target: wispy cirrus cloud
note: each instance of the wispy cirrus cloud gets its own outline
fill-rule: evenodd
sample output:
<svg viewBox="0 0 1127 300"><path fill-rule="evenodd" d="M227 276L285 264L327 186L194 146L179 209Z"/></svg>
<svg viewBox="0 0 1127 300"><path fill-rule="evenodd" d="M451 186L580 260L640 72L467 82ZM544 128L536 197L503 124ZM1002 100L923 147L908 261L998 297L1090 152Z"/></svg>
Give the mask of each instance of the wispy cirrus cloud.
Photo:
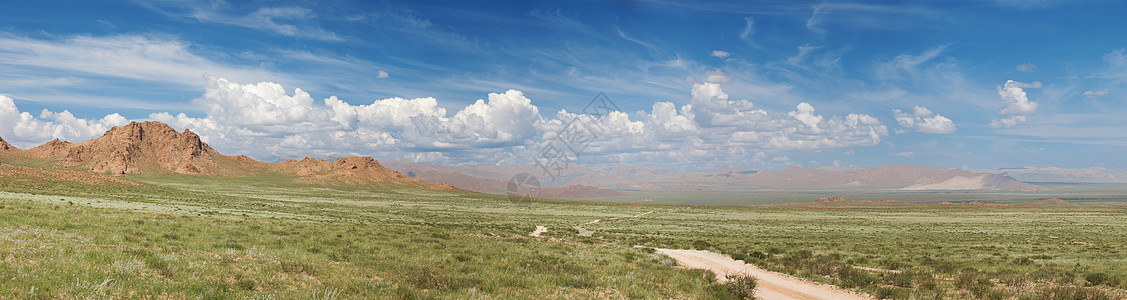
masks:
<svg viewBox="0 0 1127 300"><path fill-rule="evenodd" d="M899 55L890 61L886 62L878 63L876 69L876 74L879 79L885 80L902 79L906 77L911 77L919 75L922 65L940 56L948 46L938 46L922 52L918 55L906 54Z"/></svg>
<svg viewBox="0 0 1127 300"><path fill-rule="evenodd" d="M756 43L754 39L755 29L755 22L754 18L748 17L744 17L745 25L739 35L740 39L742 40L754 48L762 50L763 48Z"/></svg>
<svg viewBox="0 0 1127 300"><path fill-rule="evenodd" d="M1108 94L1108 90L1106 89L1103 89L1099 90L1089 90L1082 93L1085 96L1091 98L1099 97L1104 96Z"/></svg>
<svg viewBox="0 0 1127 300"><path fill-rule="evenodd" d="M38 70L48 70L82 74L193 86L198 86L205 73L216 73L240 80L281 80L287 82L300 82L289 75L266 71L259 68L222 63L193 51L191 43L180 40L139 35L94 36L80 35L47 39L37 39L0 32L0 64L34 74Z"/></svg>
<svg viewBox="0 0 1127 300"><path fill-rule="evenodd" d="M246 13L240 13L230 5L222 2L214 2L209 4L187 1L160 1L156 2L138 2L138 4L168 16L202 22L230 25L271 32L279 35L307 39L338 42L345 40L334 33L317 26L316 15L312 9L298 6L260 7Z"/></svg>

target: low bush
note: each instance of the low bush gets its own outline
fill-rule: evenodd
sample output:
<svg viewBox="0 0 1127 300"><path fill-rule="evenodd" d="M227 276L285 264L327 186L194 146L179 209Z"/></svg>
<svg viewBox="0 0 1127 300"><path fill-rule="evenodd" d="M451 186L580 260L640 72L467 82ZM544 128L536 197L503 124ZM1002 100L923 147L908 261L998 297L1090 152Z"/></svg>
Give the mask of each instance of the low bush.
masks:
<svg viewBox="0 0 1127 300"><path fill-rule="evenodd" d="M729 289L731 293L740 299L754 299L754 292L758 283L755 278L749 275L729 275L726 277L727 281L725 284Z"/></svg>
<svg viewBox="0 0 1127 300"><path fill-rule="evenodd" d="M1091 273L1087 273L1084 277L1090 286L1100 285L1113 286L1117 284L1116 280L1106 273L1098 272Z"/></svg>
<svg viewBox="0 0 1127 300"><path fill-rule="evenodd" d="M1053 300L1063 300L1067 299L1078 300L1097 300L1112 299L1111 295L1104 291L1094 288L1090 288L1074 286L1055 286L1053 287L1045 288L1038 291L1038 296L1040 299Z"/></svg>

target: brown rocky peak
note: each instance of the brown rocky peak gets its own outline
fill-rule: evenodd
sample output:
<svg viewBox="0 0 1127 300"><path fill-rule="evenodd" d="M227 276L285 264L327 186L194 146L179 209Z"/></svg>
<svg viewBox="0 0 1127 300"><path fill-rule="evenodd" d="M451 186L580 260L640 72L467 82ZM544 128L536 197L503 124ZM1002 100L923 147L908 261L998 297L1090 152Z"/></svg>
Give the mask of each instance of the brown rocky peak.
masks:
<svg viewBox="0 0 1127 300"><path fill-rule="evenodd" d="M32 156L43 158L56 157L67 154L68 148L73 143L62 141L56 138L42 145L29 149Z"/></svg>
<svg viewBox="0 0 1127 300"><path fill-rule="evenodd" d="M183 134L181 134L181 141L184 148L188 151L191 156L198 156L207 150L208 146L204 143L202 141L199 135L196 134L188 129L185 129Z"/></svg>
<svg viewBox="0 0 1127 300"><path fill-rule="evenodd" d="M138 122L134 121L126 125L116 126L107 131L104 137L119 141L139 142L149 138L158 139L179 136L180 134L174 129L168 125L161 122L154 121Z"/></svg>
<svg viewBox="0 0 1127 300"><path fill-rule="evenodd" d="M276 171L299 176L295 181L300 183L315 184L373 186L416 186L439 190L456 190L451 185L431 183L408 177L384 167L377 161L370 157L352 156L354 157L344 157L329 161L306 157L299 161L293 160L287 160L274 164L271 168Z"/></svg>
<svg viewBox="0 0 1127 300"><path fill-rule="evenodd" d="M101 137L81 143L70 145L59 163L65 166L85 165L93 172L120 174L167 173L190 174L215 174L223 169L234 169L216 162L215 158L223 158L201 140L200 136L189 130L180 133L170 126L160 122L151 121L147 122L131 122L125 125L113 127Z"/></svg>
<svg viewBox="0 0 1127 300"><path fill-rule="evenodd" d="M15 149L15 147L14 147L9 144L1 137L0 138L0 151L5 151L13 149Z"/></svg>
<svg viewBox="0 0 1127 300"><path fill-rule="evenodd" d="M66 141L62 141L57 138L56 138L40 146L52 146L50 147L65 146L71 144L71 143Z"/></svg>
<svg viewBox="0 0 1127 300"><path fill-rule="evenodd" d="M343 157L333 162L337 168L350 169L357 169L361 168L365 169L378 168L382 168L382 166L374 159L370 157Z"/></svg>

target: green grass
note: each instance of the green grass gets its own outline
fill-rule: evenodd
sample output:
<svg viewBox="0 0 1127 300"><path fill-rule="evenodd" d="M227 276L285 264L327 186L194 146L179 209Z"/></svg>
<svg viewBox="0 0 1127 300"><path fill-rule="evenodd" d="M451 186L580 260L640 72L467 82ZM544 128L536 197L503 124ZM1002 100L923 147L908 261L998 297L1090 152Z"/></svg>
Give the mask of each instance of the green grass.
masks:
<svg viewBox="0 0 1127 300"><path fill-rule="evenodd" d="M747 289L715 283L710 273L673 267L669 259L636 246L704 249L723 253L775 270L891 298L998 298L1019 299L1124 298L1127 294L1127 209L1116 206L1051 208L892 207L888 208L751 207L649 205L543 200L515 203L503 196L402 189L328 187L293 184L290 177L221 178L149 175L128 177L148 184L90 186L0 178L0 219L0 295L16 298L128 298L152 295L168 298L629 298L735 298ZM549 227L544 239L527 237L537 224Z"/></svg>
<svg viewBox="0 0 1127 300"><path fill-rule="evenodd" d="M619 245L561 242L526 237L537 222L576 205L514 203L491 196L423 191L350 189L276 185L266 182L245 186L249 182L187 178L181 183L159 185L149 197L131 198L129 188L105 193L105 197L74 196L67 190L51 196L52 189L33 194L0 193L0 293L14 298L129 297L148 295L177 298L427 298L431 297L564 298L709 298L729 295L702 272L668 267L658 255Z"/></svg>
<svg viewBox="0 0 1127 300"><path fill-rule="evenodd" d="M687 210L673 210L629 223L601 223L593 238L620 242L718 251L766 268L893 298L931 298L936 296L962 298L1044 298L1054 288L1073 287L1088 293L1107 293L1109 298L1123 298L1127 287L1127 235L1127 209L1117 207L1041 208L954 208L932 207L858 208L763 207L743 208L693 207ZM854 266L888 270L893 272L870 271L853 268ZM958 278L969 276L969 284L960 284Z"/></svg>

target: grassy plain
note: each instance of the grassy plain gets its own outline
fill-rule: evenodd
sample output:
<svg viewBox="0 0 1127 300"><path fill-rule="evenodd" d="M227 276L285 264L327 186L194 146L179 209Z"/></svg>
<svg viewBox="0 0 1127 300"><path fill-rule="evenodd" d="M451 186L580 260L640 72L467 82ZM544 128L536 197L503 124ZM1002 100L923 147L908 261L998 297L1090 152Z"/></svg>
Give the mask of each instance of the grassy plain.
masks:
<svg viewBox="0 0 1127 300"><path fill-rule="evenodd" d="M181 176L131 176L145 185L102 184L96 187L8 176L0 179L0 232L0 294L18 298L127 298L155 295L172 298L341 298L726 298L733 293L703 272L670 267L672 261L635 246L713 250L745 259L763 267L892 298L934 298L1119 299L1127 296L1127 209L1113 206L1003 208L971 206L712 206L650 205L544 200L514 203L501 196L428 191L325 187L292 184L284 175L237 179ZM537 225L549 227L544 239L527 236Z"/></svg>

